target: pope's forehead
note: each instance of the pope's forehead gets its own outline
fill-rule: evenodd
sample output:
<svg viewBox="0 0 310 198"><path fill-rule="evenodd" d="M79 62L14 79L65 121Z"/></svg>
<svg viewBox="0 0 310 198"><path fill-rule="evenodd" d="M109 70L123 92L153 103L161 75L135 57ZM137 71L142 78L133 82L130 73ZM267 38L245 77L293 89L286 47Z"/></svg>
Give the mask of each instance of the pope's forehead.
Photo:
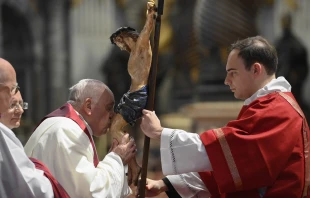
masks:
<svg viewBox="0 0 310 198"><path fill-rule="evenodd" d="M114 100L114 95L112 91L108 88L105 88L102 94L102 97L106 99L107 101Z"/></svg>

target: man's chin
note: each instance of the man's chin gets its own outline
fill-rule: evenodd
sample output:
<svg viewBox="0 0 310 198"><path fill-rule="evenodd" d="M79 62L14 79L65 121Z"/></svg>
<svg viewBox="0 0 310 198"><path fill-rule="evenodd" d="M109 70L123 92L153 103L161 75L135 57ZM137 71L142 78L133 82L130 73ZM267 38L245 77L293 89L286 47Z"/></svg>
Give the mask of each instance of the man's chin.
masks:
<svg viewBox="0 0 310 198"><path fill-rule="evenodd" d="M94 132L93 135L94 136L99 138L100 137L103 135L104 135L108 132L105 130L103 130L99 132Z"/></svg>
<svg viewBox="0 0 310 198"><path fill-rule="evenodd" d="M11 125L12 126L15 128L18 128L20 126L20 122L18 121L16 122L12 122Z"/></svg>
<svg viewBox="0 0 310 198"><path fill-rule="evenodd" d="M234 92L234 97L237 99L242 99L240 95L238 93Z"/></svg>
<svg viewBox="0 0 310 198"><path fill-rule="evenodd" d="M243 96L239 95L235 93L234 92L234 97L239 100L245 100L248 99Z"/></svg>
<svg viewBox="0 0 310 198"><path fill-rule="evenodd" d="M104 135L108 133L109 131L109 127L108 129L104 129L101 131L101 135Z"/></svg>

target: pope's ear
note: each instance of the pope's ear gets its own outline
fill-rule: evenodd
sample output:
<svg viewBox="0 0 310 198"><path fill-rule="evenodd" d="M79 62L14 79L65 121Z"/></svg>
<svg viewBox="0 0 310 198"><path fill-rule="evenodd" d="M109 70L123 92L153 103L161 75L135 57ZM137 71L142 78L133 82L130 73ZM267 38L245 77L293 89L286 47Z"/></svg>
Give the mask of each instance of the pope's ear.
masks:
<svg viewBox="0 0 310 198"><path fill-rule="evenodd" d="M83 102L82 108L84 112L88 115L91 115L91 100L92 99L88 98Z"/></svg>

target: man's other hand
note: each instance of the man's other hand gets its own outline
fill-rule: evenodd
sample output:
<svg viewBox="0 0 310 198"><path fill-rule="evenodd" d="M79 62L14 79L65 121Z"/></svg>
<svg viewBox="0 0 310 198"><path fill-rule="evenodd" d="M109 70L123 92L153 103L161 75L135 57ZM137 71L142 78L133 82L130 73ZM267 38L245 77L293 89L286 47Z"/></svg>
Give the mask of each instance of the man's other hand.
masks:
<svg viewBox="0 0 310 198"><path fill-rule="evenodd" d="M148 197L156 197L161 193L167 191L167 187L163 181L164 180L155 180L147 179L146 182L146 192L145 196Z"/></svg>
<svg viewBox="0 0 310 198"><path fill-rule="evenodd" d="M149 137L153 139L160 139L160 138L163 128L160 123L160 121L156 115L154 111L145 110L145 109L141 112L143 113L142 120L140 127L144 134Z"/></svg>
<svg viewBox="0 0 310 198"><path fill-rule="evenodd" d="M124 165L125 165L135 156L136 150L136 145L133 138L130 138L129 140L129 134L125 134L122 138L121 143L120 143L115 147L112 150L112 151L120 156L122 160ZM114 143L113 141L113 145L114 147Z"/></svg>
<svg viewBox="0 0 310 198"><path fill-rule="evenodd" d="M156 8L155 1L153 0L148 0L147 5L147 15L151 15L155 14L156 10Z"/></svg>

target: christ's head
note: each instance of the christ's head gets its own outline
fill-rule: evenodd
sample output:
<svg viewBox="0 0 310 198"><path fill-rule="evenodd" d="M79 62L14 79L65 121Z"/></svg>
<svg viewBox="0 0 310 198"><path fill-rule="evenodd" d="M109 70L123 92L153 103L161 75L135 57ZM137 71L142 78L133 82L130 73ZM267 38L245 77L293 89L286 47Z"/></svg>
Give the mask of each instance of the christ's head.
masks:
<svg viewBox="0 0 310 198"><path fill-rule="evenodd" d="M111 43L117 45L121 50L125 50L129 52L131 52L132 48L134 47L137 40L139 36L139 33L134 29L130 27L122 27L118 29L117 30L117 31L110 36Z"/></svg>

